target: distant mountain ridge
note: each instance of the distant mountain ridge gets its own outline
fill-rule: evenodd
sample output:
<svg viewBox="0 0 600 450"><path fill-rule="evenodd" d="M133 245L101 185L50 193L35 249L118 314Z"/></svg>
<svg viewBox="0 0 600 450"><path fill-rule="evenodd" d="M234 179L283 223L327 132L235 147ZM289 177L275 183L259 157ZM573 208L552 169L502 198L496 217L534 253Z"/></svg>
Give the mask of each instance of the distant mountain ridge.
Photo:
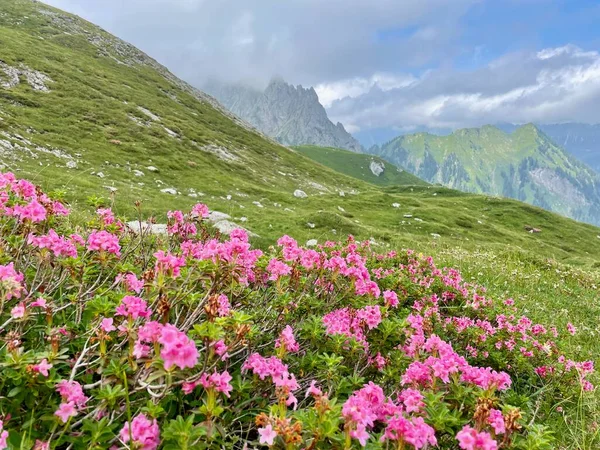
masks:
<svg viewBox="0 0 600 450"><path fill-rule="evenodd" d="M543 132L551 138L554 143L560 146L595 170L600 174L600 124L573 123L569 123L549 124L537 125ZM511 131L517 128L519 125L509 124L498 126L506 131Z"/></svg>
<svg viewBox="0 0 600 450"><path fill-rule="evenodd" d="M205 90L216 98L230 111L262 132L285 145L314 145L341 148L357 152L363 151L361 145L352 135L347 132L341 123L334 124L330 121L324 108L319 102L318 95L312 87L306 88L291 85L278 78L272 80L263 92L244 85L238 84L233 85L214 82L209 83L204 86Z"/></svg>
<svg viewBox="0 0 600 450"><path fill-rule="evenodd" d="M371 147L368 151L404 168L426 181L469 192L494 194L517 199L580 220L596 224L600 223L600 178L598 174L554 143L549 137L532 123L516 128L511 134L492 126L457 130L448 136L438 136L427 133L420 133L400 136L384 145Z"/></svg>

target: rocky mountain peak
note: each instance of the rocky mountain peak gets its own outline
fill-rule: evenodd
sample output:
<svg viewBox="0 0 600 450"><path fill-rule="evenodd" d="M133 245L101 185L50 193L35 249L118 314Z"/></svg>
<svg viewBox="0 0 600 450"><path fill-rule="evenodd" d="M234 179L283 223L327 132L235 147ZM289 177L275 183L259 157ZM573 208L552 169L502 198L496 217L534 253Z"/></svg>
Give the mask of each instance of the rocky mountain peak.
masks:
<svg viewBox="0 0 600 450"><path fill-rule="evenodd" d="M329 120L326 110L320 103L316 92L313 87L295 86L287 83L280 76L272 79L263 92L243 85L224 85L213 82L203 87L212 94L230 111L269 136L286 145L314 145L341 148L359 152L363 149L358 141L349 134L341 123L334 124Z"/></svg>

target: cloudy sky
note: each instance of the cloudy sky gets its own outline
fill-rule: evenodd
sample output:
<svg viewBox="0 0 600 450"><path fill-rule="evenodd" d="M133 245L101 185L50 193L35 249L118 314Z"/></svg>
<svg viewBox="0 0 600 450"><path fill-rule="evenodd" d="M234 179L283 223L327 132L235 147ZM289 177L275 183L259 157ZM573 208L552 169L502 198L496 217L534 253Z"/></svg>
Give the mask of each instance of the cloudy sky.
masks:
<svg viewBox="0 0 600 450"><path fill-rule="evenodd" d="M600 2L596 0L43 0L50 4L80 15L139 47L168 67L179 76L198 86L211 79L233 82L241 81L263 88L273 76L281 76L290 83L314 86L332 119L341 121L353 133L381 129L454 128L501 122L600 122Z"/></svg>

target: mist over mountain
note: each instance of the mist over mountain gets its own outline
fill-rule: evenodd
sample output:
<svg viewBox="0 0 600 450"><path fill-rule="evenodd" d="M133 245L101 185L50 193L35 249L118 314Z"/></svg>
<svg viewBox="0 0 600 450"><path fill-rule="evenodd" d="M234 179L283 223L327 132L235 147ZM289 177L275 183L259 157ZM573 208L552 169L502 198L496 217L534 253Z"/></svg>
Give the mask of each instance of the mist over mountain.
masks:
<svg viewBox="0 0 600 450"><path fill-rule="evenodd" d="M279 78L274 78L263 92L259 90L240 84L224 84L214 81L206 84L203 88L215 97L230 111L270 137L285 145L315 145L341 148L357 152L362 150L360 143L351 135L347 131L341 123L334 124L330 121L324 108L319 102L318 96L314 89L291 85Z"/></svg>

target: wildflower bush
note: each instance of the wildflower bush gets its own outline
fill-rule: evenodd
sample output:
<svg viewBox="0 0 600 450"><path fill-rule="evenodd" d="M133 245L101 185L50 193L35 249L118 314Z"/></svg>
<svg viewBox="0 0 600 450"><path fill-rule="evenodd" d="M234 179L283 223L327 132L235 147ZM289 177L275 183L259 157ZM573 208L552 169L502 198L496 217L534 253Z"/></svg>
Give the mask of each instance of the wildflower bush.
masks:
<svg viewBox="0 0 600 450"><path fill-rule="evenodd" d="M328 242L315 249L304 249L286 235L266 252L250 247L247 232L237 229L228 236L217 236L203 223L209 208L199 203L188 213L169 211L168 233L164 237L132 232L108 209L99 209L91 222L79 225L70 222L68 208L29 182L0 173L0 324L2 377L0 387L0 448L39 449L187 449L268 447L282 449L371 448L554 449L554 435L545 424L559 401L565 406L582 391L593 390L589 377L594 372L592 361L573 361L560 349L558 334L575 333L573 326L563 331L516 314L512 299L491 299L481 287L465 282L457 270L436 268L433 259L407 251L380 254L350 237L343 243Z"/></svg>

